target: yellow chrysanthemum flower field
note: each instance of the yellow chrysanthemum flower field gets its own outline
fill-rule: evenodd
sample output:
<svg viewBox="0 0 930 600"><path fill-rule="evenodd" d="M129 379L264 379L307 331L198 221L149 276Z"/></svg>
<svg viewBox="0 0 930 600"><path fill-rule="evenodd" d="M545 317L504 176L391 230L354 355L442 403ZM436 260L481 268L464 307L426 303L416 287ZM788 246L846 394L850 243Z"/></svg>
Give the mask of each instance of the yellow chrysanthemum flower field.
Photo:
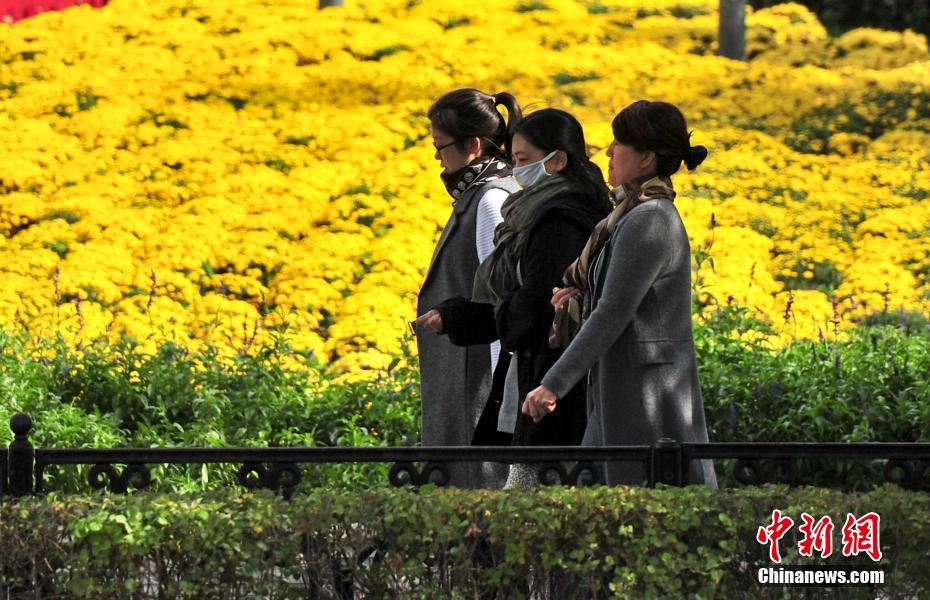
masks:
<svg viewBox="0 0 930 600"><path fill-rule="evenodd" d="M459 86L514 93L525 106L567 108L581 119L602 167L615 112L636 98L659 99L679 104L710 157L695 173L676 176L681 209L697 256L708 257L697 271L705 304L736 302L773 324L777 342L853 326L872 311L895 309L928 312L930 249L930 55L923 35L859 29L831 39L811 12L795 4L751 13L747 30L748 63L715 57L717 0L540 0L534 1L346 0L346 8L319 11L306 0L114 0L104 9L72 8L0 28L0 319L7 329L27 324L32 332L62 332L74 342L100 335L132 336L152 348L167 338L195 349L207 341L233 352L259 346L285 321L296 358L310 354L350 375L384 367L398 354L406 321L414 317L415 297L435 241L451 209L433 155L425 112L436 96Z"/></svg>

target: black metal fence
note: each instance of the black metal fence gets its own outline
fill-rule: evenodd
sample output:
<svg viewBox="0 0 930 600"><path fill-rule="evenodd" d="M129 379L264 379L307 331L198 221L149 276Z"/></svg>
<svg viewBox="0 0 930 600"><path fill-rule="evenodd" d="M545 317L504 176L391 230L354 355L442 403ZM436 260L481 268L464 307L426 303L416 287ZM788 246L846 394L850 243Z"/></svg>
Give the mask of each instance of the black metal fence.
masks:
<svg viewBox="0 0 930 600"><path fill-rule="evenodd" d="M653 445L613 447L325 447L230 448L158 448L80 449L34 448L29 439L33 424L29 414L16 414L9 423L15 437L7 449L0 448L0 495L24 496L45 491L45 469L55 465L90 465L86 481L90 488L125 494L130 488L145 489L153 483L150 465L189 465L217 463L235 465L237 482L250 489L267 488L290 497L301 481L301 464L378 463L391 465L388 476L391 486L435 484L440 486L449 484L449 465L456 463L495 462L537 464L541 485L590 485L602 482L601 465L607 462L633 462L643 465L646 485L664 484L678 486L687 484L691 461L705 459L730 459L733 480L745 486L769 483L799 484L797 461L863 460L884 462L883 479L909 489L930 489L930 443L682 443L666 438Z"/></svg>

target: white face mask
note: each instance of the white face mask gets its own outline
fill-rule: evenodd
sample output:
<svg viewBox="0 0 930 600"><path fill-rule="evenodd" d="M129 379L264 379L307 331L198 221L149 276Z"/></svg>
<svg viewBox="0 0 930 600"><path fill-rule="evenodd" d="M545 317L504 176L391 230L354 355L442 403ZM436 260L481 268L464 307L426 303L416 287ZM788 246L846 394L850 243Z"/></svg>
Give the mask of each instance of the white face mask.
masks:
<svg viewBox="0 0 930 600"><path fill-rule="evenodd" d="M555 150L550 153L540 160L529 164L513 168L513 175L517 183L524 189L529 187L543 180L545 177L550 175L545 169L545 163L554 156L559 150Z"/></svg>

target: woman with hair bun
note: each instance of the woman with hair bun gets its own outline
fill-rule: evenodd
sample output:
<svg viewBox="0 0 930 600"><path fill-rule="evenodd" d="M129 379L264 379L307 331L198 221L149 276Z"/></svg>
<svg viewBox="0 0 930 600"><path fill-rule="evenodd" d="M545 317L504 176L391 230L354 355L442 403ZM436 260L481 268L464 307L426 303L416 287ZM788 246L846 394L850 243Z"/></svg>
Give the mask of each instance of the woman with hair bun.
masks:
<svg viewBox="0 0 930 600"><path fill-rule="evenodd" d="M494 228L502 221L501 206L510 193L519 189L512 175L509 155L512 132L523 115L517 100L507 92L490 95L475 89L459 89L443 95L429 108L428 115L436 159L442 168L440 176L452 200L452 212L439 238L418 296L417 314L422 315L435 305L452 296L470 295L477 265L492 252ZM486 343L466 348L454 346L446 337L437 336L422 326L422 318L414 328L417 335L421 379L422 441L427 446L460 446L469 444L491 382L491 373L497 361L499 345ZM465 487L495 486L507 472L496 465L456 465L449 469L450 484Z"/></svg>
<svg viewBox="0 0 930 600"><path fill-rule="evenodd" d="M559 310L565 310L569 302L580 300L582 323L560 358L543 377L541 385L528 394L521 410L536 422L544 422L575 384L588 377L588 417L583 446L650 445L665 437L688 443L707 443L708 437L695 357L691 315L691 253L686 231L675 205L671 177L683 163L692 171L708 156L704 146L692 146L685 118L677 107L663 102L637 101L624 109L612 120L614 139L608 148L610 185L614 186L616 205L611 214L598 225L579 257L566 271L563 280L566 288L556 289L551 302ZM603 477L607 484L641 485L648 477L641 464L628 462L605 463ZM689 482L717 486L711 460L691 461Z"/></svg>
<svg viewBox="0 0 930 600"><path fill-rule="evenodd" d="M596 223L610 210L609 191L599 170L587 156L582 126L570 113L556 109L542 109L531 114L516 125L512 142L515 178L523 189L511 195L503 205L503 222L495 231L493 252L478 268L470 294L448 298L421 317L423 325L464 348L500 339L502 351L473 441L477 445L578 445L585 430L584 382L569 386L558 409L540 424L520 413L520 400L534 387L559 354L547 345L554 310L550 302L553 286L558 285L566 267L578 255ZM512 465L506 485L527 487L539 484L537 468L524 465Z"/></svg>

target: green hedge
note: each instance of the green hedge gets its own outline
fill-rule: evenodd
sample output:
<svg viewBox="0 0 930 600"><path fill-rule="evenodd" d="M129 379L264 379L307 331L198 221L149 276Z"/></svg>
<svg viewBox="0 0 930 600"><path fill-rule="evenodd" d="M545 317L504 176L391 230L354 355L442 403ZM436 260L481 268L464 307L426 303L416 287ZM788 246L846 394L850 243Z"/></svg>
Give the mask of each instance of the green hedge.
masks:
<svg viewBox="0 0 930 600"><path fill-rule="evenodd" d="M903 335L895 328L877 327L852 330L850 340L837 342L802 341L793 343L774 353L769 353L747 339L698 338L697 351L702 358L701 380L710 421L711 437L716 441L820 441L843 442L869 441L882 442L930 440L930 334Z"/></svg>
<svg viewBox="0 0 930 600"><path fill-rule="evenodd" d="M132 340L111 344L103 340L87 343L80 353L60 339L33 339L27 331L13 332L0 331L0 445L6 446L13 438L8 426L11 415L24 411L33 415L32 443L37 447L187 447L346 446L411 446L419 440L420 417L418 372L408 344L404 345L408 361L364 380L343 382L326 366L311 362L301 369L286 369L281 365L293 352L283 341L259 349L255 355L236 356L231 362L219 360L214 348L196 355L168 342L153 356L141 354ZM153 475L163 491L200 491L232 483L233 469L198 467L157 467ZM308 484L328 483L358 485L387 480L385 467L331 467L306 468L303 475ZM48 489L86 491L86 469L52 467L47 473Z"/></svg>
<svg viewBox="0 0 930 600"><path fill-rule="evenodd" d="M826 489L770 487L714 492L702 487L673 489L604 488L493 492L424 488L418 491L382 489L361 493L318 491L287 503L271 495L217 493L201 496L127 496L50 497L0 503L0 596L100 598L278 598L335 597L350 584L359 598L525 598L546 588L550 598L620 597L783 598L786 589L756 585L757 569L770 566L767 547L755 542L756 529L770 523L772 510L778 508L798 523L781 542L782 566L827 565L885 571L884 586L842 588L844 598L921 597L930 592L930 523L924 518L929 496L888 487L857 496ZM841 555L841 527L848 511L859 517L872 510L881 515L882 562ZM836 525L833 557L798 558L796 536L801 513L831 517Z"/></svg>
<svg viewBox="0 0 930 600"><path fill-rule="evenodd" d="M846 340L833 340L833 333L821 341L796 341L772 353L751 332L765 327L740 308L726 307L696 331L696 348L710 439L715 442L925 442L930 440L930 334L925 317L890 312L873 315L869 321L887 325L853 329ZM863 490L882 482L883 462L800 462L799 481L807 484ZM727 468L730 463L716 462L722 485L733 483Z"/></svg>
<svg viewBox="0 0 930 600"><path fill-rule="evenodd" d="M0 333L0 445L8 444L12 436L7 427L11 414L30 411L35 422L31 439L37 447L184 446L334 446L413 445L419 441L420 414L418 374L408 346L408 364L359 382L340 382L324 367L312 364L297 372L282 369L279 362L291 351L283 344L263 348L257 356L238 357L232 364L221 363L209 353L195 357L170 344L151 357L138 355L130 342L119 345L89 344L81 354L54 340L39 342L42 354L29 353L24 336ZM930 440L930 333L925 316L876 313L867 321L876 325L853 330L845 340L799 341L773 352L755 340L753 332L768 327L735 306L724 306L694 332L711 441L721 442L768 441L852 442L857 441L908 442ZM800 464L800 482L864 490L882 482L880 463ZM234 484L233 469L226 466L197 467L157 466L152 473L159 491L201 491ZM330 465L303 468L304 487L326 484L360 487L387 483L386 467ZM86 491L86 468L48 468L46 490ZM729 463L717 462L721 484L730 485Z"/></svg>

